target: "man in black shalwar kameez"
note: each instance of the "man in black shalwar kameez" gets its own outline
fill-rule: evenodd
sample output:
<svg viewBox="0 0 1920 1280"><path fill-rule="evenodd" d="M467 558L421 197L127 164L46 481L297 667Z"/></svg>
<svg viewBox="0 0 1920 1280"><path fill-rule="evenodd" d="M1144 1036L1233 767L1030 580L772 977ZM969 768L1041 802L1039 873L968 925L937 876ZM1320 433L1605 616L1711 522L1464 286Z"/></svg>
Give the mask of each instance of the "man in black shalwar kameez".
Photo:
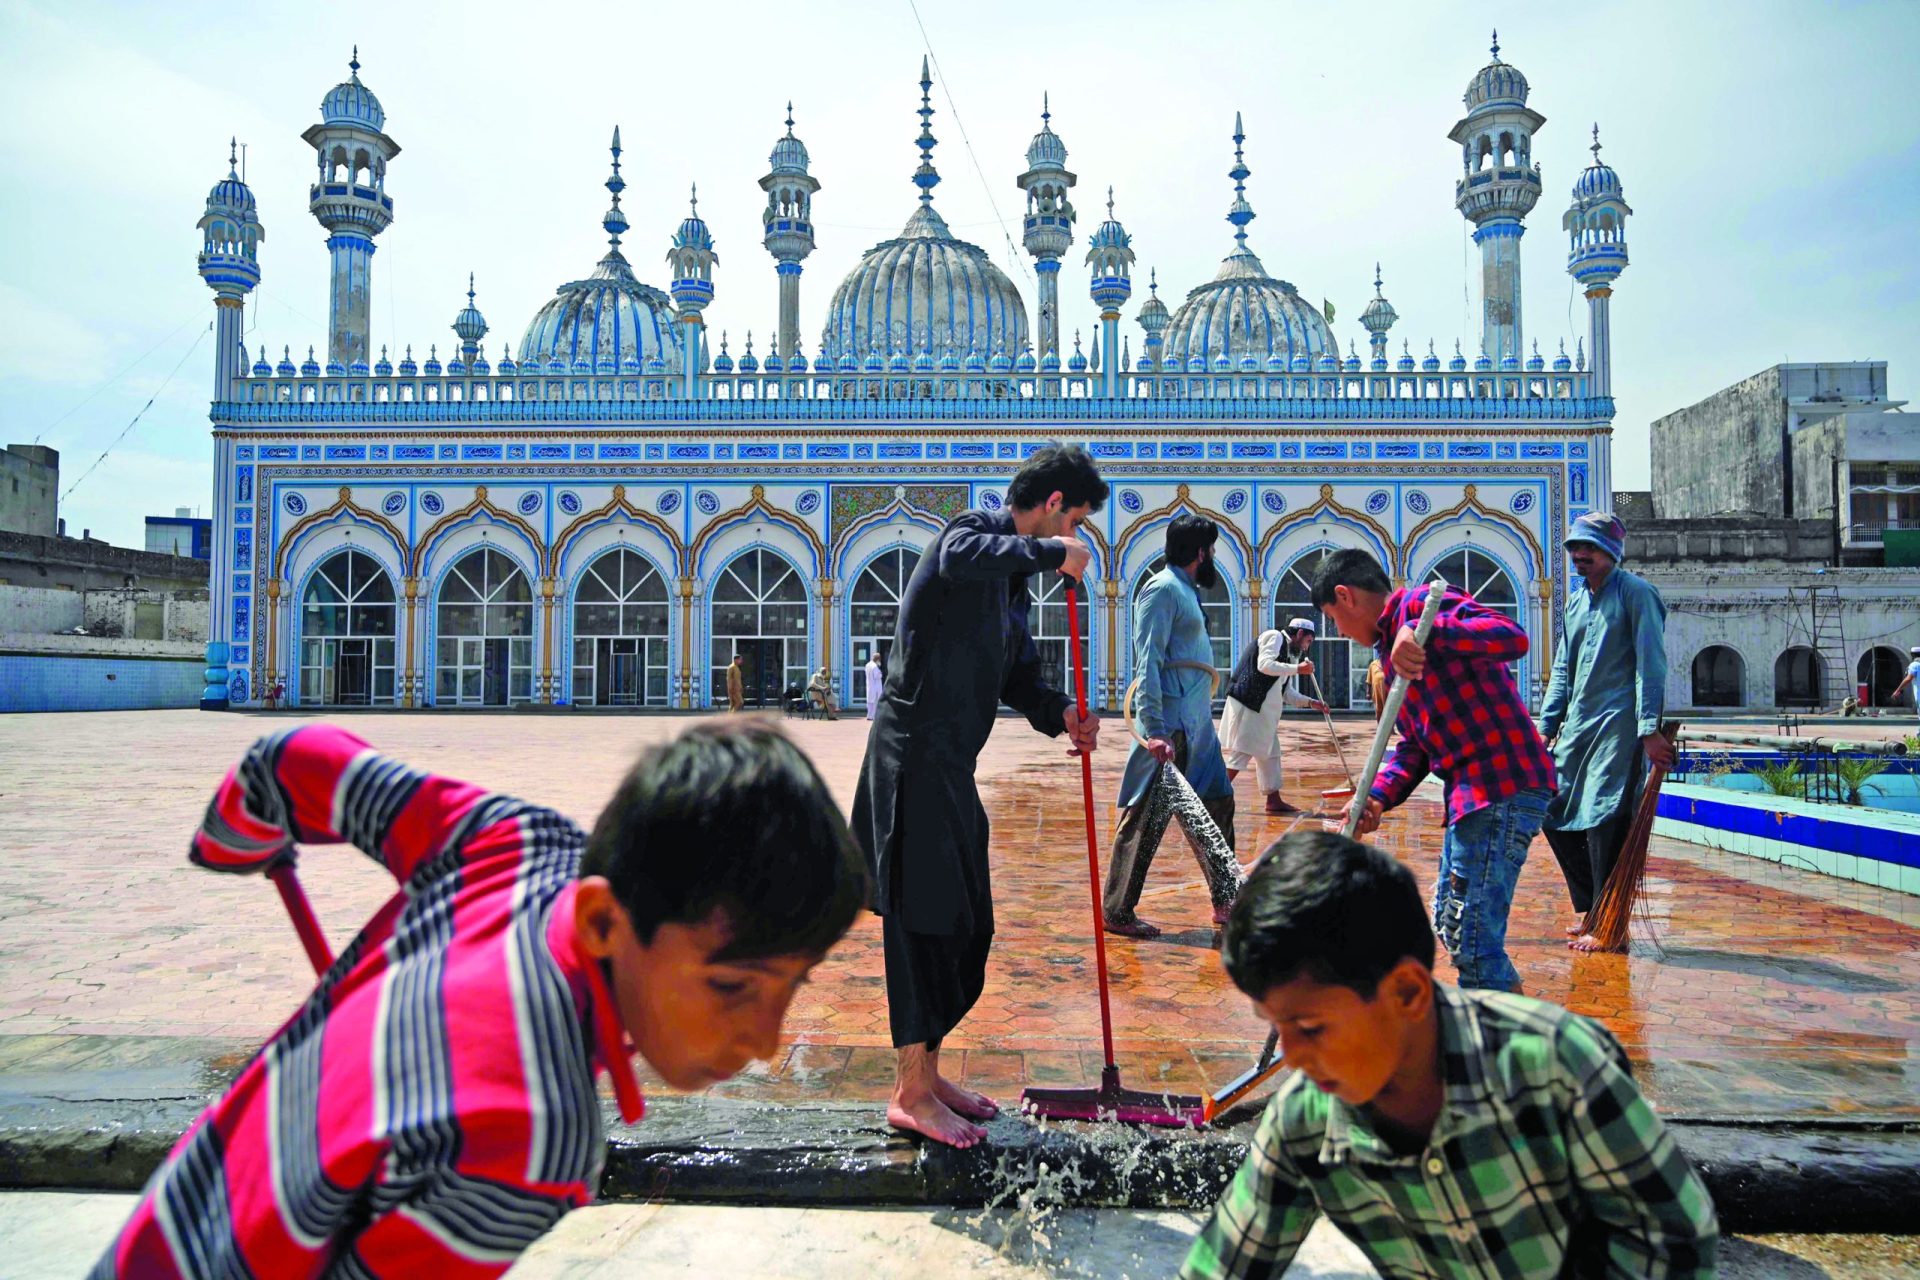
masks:
<svg viewBox="0 0 1920 1280"><path fill-rule="evenodd" d="M1030 577L1053 570L1081 577L1090 554L1074 530L1104 502L1108 489L1087 452L1076 446L1052 445L1036 452L1014 478L1005 511L968 510L951 521L923 554L903 596L882 699L870 735L850 825L873 867L874 910L881 915L890 1024L898 1055L896 1085L887 1112L891 1124L954 1146L969 1147L985 1136L975 1123L998 1112L994 1102L939 1076L940 1042L981 995L994 926L988 859L988 824L973 777L1002 701L1050 737L1067 731L1078 751L1094 750L1099 721L1080 722L1069 695L1046 686L1028 623Z"/></svg>

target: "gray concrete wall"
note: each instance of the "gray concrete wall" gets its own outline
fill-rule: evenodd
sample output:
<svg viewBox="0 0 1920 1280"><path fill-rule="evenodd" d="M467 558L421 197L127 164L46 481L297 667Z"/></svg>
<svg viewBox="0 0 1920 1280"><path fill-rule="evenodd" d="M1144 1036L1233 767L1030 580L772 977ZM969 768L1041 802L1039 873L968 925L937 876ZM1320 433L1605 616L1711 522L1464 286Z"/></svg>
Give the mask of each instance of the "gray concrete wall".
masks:
<svg viewBox="0 0 1920 1280"><path fill-rule="evenodd" d="M1812 423L1794 432L1790 440L1792 458L1794 512L1803 517L1831 520L1833 507L1833 460L1839 458L1841 473L1840 484L1843 491L1847 488L1846 416L1842 415ZM1848 521L1844 508L1841 513L1842 524Z"/></svg>
<svg viewBox="0 0 1920 1280"><path fill-rule="evenodd" d="M85 618L85 597L80 591L6 585L0 585L0 634L43 635L71 631L83 625Z"/></svg>
<svg viewBox="0 0 1920 1280"><path fill-rule="evenodd" d="M1764 563L1782 566L1816 567L1827 565L1832 553L1831 527L1826 519L1803 520L1722 518L1645 520L1627 524L1626 554L1628 566L1692 564L1703 570L1727 565Z"/></svg>
<svg viewBox="0 0 1920 1280"><path fill-rule="evenodd" d="M1651 426L1651 442L1654 514L1659 518L1710 517L1748 512L1776 516L1788 515L1782 451L1787 415L1780 367L1766 369L1691 406L1657 419Z"/></svg>
<svg viewBox="0 0 1920 1280"><path fill-rule="evenodd" d="M15 636L58 636L84 626L93 639L114 637L204 645L209 635L210 603L208 591L157 591L138 589L75 590L0 585L0 634Z"/></svg>
<svg viewBox="0 0 1920 1280"><path fill-rule="evenodd" d="M179 591L206 590L209 584L210 562L116 547L98 541L0 532L0 585L86 589L140 588Z"/></svg>
<svg viewBox="0 0 1920 1280"><path fill-rule="evenodd" d="M9 445L0 455L0 531L47 537L57 534L58 452L48 447L31 445Z"/></svg>

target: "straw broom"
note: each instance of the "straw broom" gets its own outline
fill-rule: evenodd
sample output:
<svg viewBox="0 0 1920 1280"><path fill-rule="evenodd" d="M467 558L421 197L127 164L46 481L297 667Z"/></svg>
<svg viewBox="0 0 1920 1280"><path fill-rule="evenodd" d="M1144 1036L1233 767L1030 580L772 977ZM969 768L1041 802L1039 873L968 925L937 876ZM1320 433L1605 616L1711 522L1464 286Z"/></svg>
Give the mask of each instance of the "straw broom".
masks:
<svg viewBox="0 0 1920 1280"><path fill-rule="evenodd" d="M1642 886L1660 792L1668 769L1651 764L1634 817L1616 864L1583 922L1582 931L1599 942L1599 950L1622 953L1628 949L1629 928ZM1665 721L1658 732L1672 746L1677 737L1679 721Z"/></svg>

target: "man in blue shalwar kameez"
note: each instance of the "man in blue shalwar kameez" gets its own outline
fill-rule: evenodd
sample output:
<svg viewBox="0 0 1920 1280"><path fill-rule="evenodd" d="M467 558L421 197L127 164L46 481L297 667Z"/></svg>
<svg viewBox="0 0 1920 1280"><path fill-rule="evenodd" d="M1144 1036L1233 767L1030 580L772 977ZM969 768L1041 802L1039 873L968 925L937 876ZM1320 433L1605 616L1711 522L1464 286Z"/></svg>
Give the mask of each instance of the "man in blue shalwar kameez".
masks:
<svg viewBox="0 0 1920 1280"><path fill-rule="evenodd" d="M1647 761L1670 767L1674 749L1658 732L1664 711L1667 668L1664 634L1665 609L1658 590L1618 565L1624 554L1625 525L1611 513L1595 512L1578 518L1564 543L1580 582L1570 589L1541 718L1541 733L1554 747L1559 789L1549 808L1544 831L1566 878L1575 911L1584 919L1609 878L1630 827ZM1594 951L1599 945L1578 918L1567 930L1574 950Z"/></svg>
<svg viewBox="0 0 1920 1280"><path fill-rule="evenodd" d="M1148 796L1164 764L1178 770L1188 781L1232 849L1234 795L1214 725L1211 702L1216 668L1196 585L1211 588L1218 580L1212 552L1220 531L1212 519L1184 512L1169 524L1166 535L1166 566L1144 585L1135 608L1133 657L1138 686L1133 709L1146 745L1134 740L1127 758L1117 801L1121 809L1102 900L1107 931L1141 939L1157 936L1160 930L1134 914L1161 834L1149 819ZM1239 867L1216 866L1196 844L1193 850L1208 880L1216 923L1224 921L1239 891Z"/></svg>

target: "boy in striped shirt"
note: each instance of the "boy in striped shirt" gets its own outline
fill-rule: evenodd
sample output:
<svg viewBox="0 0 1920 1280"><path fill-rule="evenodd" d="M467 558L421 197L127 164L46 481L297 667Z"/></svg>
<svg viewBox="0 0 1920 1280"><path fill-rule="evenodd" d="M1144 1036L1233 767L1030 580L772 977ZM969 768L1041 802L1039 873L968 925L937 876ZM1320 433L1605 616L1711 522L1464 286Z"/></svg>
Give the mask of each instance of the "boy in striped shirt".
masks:
<svg viewBox="0 0 1920 1280"><path fill-rule="evenodd" d="M215 871L262 872L302 843L353 843L388 869L400 887L324 973L308 999L169 1153L95 1277L495 1277L566 1212L593 1199L606 1149L595 1076L608 1072L623 1120L633 1124L644 1110L630 1058L636 1051L675 1089L700 1090L775 1052L782 1020L798 984L849 927L867 895L865 865L821 777L800 750L767 726L733 723L700 726L643 754L588 835L559 813L410 768L324 723L280 732L256 742L217 790L189 856Z"/></svg>
<svg viewBox="0 0 1920 1280"><path fill-rule="evenodd" d="M1388 854L1331 832L1298 832L1277 841L1249 876L1224 931L1222 956L1229 975L1279 1033L1285 1060L1292 1069L1260 1121L1249 1154L1184 1263L1182 1280L1266 1280L1283 1274L1316 1217L1326 1214L1387 1280L1604 1276L1673 1280L1714 1275L1718 1225L1709 1193L1633 1082L1626 1054L1604 1027L1551 1004L1514 994L1443 987L1430 974L1436 946L1412 874Z"/></svg>

